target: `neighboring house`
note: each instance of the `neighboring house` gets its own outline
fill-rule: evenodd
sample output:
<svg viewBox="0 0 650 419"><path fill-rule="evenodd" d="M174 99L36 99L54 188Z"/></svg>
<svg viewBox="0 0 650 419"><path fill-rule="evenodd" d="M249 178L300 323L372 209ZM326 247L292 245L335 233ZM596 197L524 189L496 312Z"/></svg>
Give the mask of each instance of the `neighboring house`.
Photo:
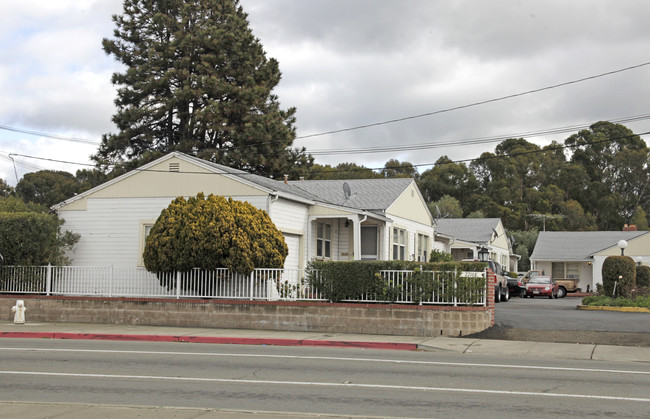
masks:
<svg viewBox="0 0 650 419"><path fill-rule="evenodd" d="M65 228L81 236L74 253L70 255L74 265L93 266L143 266L142 255L147 234L161 212L178 196L191 197L200 192L228 197L247 202L267 212L284 237L290 250L284 268L304 268L307 262L313 260L387 260L392 259L425 260L433 245L433 219L414 179L399 178L338 181L278 181L213 163L178 152L173 152L150 163L54 206L54 208L65 221Z"/></svg>
<svg viewBox="0 0 650 419"><path fill-rule="evenodd" d="M454 260L472 259L479 260L479 251L483 248L488 252L490 260L497 262L506 270L516 272L519 257L513 253L511 243L499 218L444 218L436 220L435 233L435 247L440 250L452 254Z"/></svg>
<svg viewBox="0 0 650 419"><path fill-rule="evenodd" d="M540 270L556 279L567 278L578 278L580 288L585 291L595 289L595 285L602 282L602 266L606 257L610 256L621 255L621 249L617 246L620 240L626 240L628 245L624 250L624 254L633 258L637 263L650 261L650 231L588 231L586 232L540 232L533 252L530 257L531 269Z"/></svg>

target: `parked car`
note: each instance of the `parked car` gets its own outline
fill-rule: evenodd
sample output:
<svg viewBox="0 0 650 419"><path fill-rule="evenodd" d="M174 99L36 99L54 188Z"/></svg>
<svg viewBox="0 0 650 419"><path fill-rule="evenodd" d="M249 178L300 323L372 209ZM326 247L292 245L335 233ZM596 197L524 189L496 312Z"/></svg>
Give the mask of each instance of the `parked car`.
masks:
<svg viewBox="0 0 650 419"><path fill-rule="evenodd" d="M523 297L526 295L526 287L523 281L523 276L518 276L517 278L507 277L509 292L511 296L516 295Z"/></svg>
<svg viewBox="0 0 650 419"><path fill-rule="evenodd" d="M579 286L579 278L562 278L560 279L555 279L558 286L558 298L564 298L567 293L574 292L579 292L582 290ZM531 270L526 274L524 278L524 282L528 282L532 277L539 275L544 275L543 271L535 270Z"/></svg>
<svg viewBox="0 0 650 419"><path fill-rule="evenodd" d="M552 278L548 276L536 275L530 279L526 285L526 297L534 298L536 296L547 296L552 299L553 298L558 298L558 284Z"/></svg>
<svg viewBox="0 0 650 419"><path fill-rule="evenodd" d="M495 273L497 278L497 282L495 286L495 303L504 302L508 302L511 296L510 289L508 283L508 278L504 275L500 264L496 262L490 260L488 263L488 267Z"/></svg>

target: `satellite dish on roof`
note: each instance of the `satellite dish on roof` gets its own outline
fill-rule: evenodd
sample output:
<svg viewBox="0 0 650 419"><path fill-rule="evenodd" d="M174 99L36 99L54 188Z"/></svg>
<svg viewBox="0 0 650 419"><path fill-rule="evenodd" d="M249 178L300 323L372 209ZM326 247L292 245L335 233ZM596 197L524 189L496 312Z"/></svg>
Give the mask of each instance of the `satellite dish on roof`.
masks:
<svg viewBox="0 0 650 419"><path fill-rule="evenodd" d="M344 195L346 200L350 198L351 196L351 190L350 185L346 182L344 182L343 187Z"/></svg>

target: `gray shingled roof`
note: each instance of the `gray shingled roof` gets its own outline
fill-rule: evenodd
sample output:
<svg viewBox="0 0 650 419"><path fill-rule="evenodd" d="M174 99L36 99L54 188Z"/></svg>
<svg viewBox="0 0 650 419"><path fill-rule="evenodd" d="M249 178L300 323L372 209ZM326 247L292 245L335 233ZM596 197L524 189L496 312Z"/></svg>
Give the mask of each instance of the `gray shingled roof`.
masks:
<svg viewBox="0 0 650 419"><path fill-rule="evenodd" d="M200 159L186 154L185 157L199 161L221 171L234 175L268 189L315 201L351 208L370 211L385 211L414 180L409 178L369 179L329 180L291 181L285 184L283 180L275 180ZM345 196L343 186L347 181L352 193L348 200Z"/></svg>
<svg viewBox="0 0 650 419"><path fill-rule="evenodd" d="M647 231L638 231L634 232L626 231L590 231L586 232L540 232L533 252L529 259L537 261L585 261L590 260L591 256L599 252L617 245L618 241L622 239L628 241L647 233Z"/></svg>
<svg viewBox="0 0 650 419"><path fill-rule="evenodd" d="M435 230L438 233L453 237L459 240L475 243L488 243L492 238L493 234L492 229L496 229L500 221L500 218L446 218L437 220Z"/></svg>
<svg viewBox="0 0 650 419"><path fill-rule="evenodd" d="M318 197L317 201L324 202L341 206L363 210L376 211L385 211L404 191L414 180L410 178L391 178L387 179L362 179L340 180L325 180L293 181L289 182L290 185L305 192ZM350 197L346 198L344 191L344 186L345 182L349 185L351 193Z"/></svg>

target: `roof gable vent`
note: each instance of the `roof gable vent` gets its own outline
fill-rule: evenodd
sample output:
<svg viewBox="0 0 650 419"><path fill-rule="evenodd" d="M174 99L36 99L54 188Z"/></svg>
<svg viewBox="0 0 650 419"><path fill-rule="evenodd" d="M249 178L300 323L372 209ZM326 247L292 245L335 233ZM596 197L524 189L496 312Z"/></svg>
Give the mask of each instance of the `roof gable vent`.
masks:
<svg viewBox="0 0 650 419"><path fill-rule="evenodd" d="M179 172L180 170L180 163L176 162L174 163L169 163L169 172Z"/></svg>

